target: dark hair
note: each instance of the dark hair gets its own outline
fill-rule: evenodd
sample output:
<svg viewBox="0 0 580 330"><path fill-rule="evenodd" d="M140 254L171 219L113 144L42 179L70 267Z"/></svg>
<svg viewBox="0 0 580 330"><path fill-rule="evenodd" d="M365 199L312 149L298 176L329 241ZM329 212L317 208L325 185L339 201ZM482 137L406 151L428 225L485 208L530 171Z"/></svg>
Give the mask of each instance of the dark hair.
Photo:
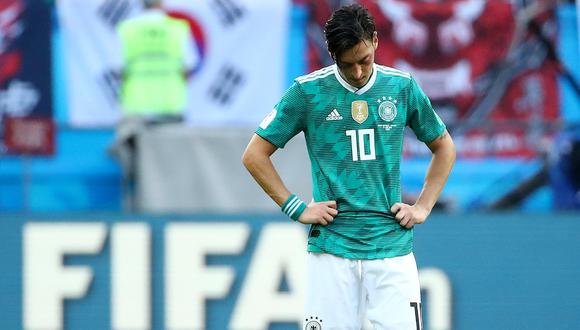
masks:
<svg viewBox="0 0 580 330"><path fill-rule="evenodd" d="M344 6L335 11L325 25L324 31L328 50L335 61L341 54L354 46L363 40L372 40L373 35L376 30L374 19L370 14L366 8L358 4L351 4L353 5Z"/></svg>

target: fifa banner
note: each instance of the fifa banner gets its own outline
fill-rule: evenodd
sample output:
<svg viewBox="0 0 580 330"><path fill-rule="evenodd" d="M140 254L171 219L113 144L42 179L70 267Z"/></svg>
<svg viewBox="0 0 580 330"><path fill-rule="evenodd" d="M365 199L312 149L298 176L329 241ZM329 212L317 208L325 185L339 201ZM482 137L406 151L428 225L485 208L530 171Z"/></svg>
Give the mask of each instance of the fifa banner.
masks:
<svg viewBox="0 0 580 330"><path fill-rule="evenodd" d="M324 330L327 320L319 315L303 315L306 274L306 227L279 215L175 216L164 217L126 216L101 216L85 214L73 218L6 216L0 218L0 231L2 270L0 274L0 328L36 330L52 329L113 330L157 329L178 330L258 330L262 329L309 330ZM577 216L560 214L556 225L554 217L527 215L523 227L521 215L433 215L426 224L415 227L415 251L422 291L423 330L556 329L577 329L580 322L580 284L580 259L577 255L579 224Z"/></svg>
<svg viewBox="0 0 580 330"><path fill-rule="evenodd" d="M411 73L431 100L435 109L446 124L453 137L460 155L466 157L495 156L509 157L534 156L542 150L555 131L559 118L559 95L555 59L546 56L554 50L552 44L556 23L551 10L537 10L543 6L518 7L528 1L506 1L463 0L441 1L383 0L359 0L375 18L379 39L375 62ZM332 63L326 52L323 33L324 23L335 8L353 0L293 0L305 6L311 13L308 24L308 54L310 71ZM428 149L413 137L406 139L405 153L413 155L429 153ZM518 15L525 9L526 15Z"/></svg>
<svg viewBox="0 0 580 330"><path fill-rule="evenodd" d="M45 155L54 153L54 128L52 116L53 111L52 105L51 40L51 6L48 1L28 0L2 0L0 4L0 154L41 154Z"/></svg>
<svg viewBox="0 0 580 330"><path fill-rule="evenodd" d="M286 45L289 17L289 1L251 0L164 0L164 8L170 15L187 21L191 29L194 50L199 56L189 87L187 116L189 123L196 125L245 124L256 126L277 101L285 89ZM70 123L75 126L109 126L117 123L121 114L118 101L118 81L114 72L121 67L120 46L115 29L121 21L139 14L142 10L142 0L59 0L57 4L59 20L61 24L67 73L68 106Z"/></svg>

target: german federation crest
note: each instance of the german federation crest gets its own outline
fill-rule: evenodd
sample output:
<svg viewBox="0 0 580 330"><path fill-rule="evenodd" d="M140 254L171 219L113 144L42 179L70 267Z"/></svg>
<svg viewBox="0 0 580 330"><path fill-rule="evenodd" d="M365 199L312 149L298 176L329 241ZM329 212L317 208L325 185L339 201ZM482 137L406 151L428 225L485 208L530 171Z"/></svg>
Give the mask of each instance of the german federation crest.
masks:
<svg viewBox="0 0 580 330"><path fill-rule="evenodd" d="M366 101L362 100L357 100L359 101L353 101L351 105L351 110L352 118L361 125L368 117L368 105Z"/></svg>
<svg viewBox="0 0 580 330"><path fill-rule="evenodd" d="M319 317L314 317L310 316L312 317L306 319L306 323L304 329L305 330L322 330L322 319L317 318Z"/></svg>
<svg viewBox="0 0 580 330"><path fill-rule="evenodd" d="M395 103L394 103L389 100L390 101L385 101L380 104L378 109L379 115L384 121L390 122L394 120L396 118L397 114L397 109Z"/></svg>

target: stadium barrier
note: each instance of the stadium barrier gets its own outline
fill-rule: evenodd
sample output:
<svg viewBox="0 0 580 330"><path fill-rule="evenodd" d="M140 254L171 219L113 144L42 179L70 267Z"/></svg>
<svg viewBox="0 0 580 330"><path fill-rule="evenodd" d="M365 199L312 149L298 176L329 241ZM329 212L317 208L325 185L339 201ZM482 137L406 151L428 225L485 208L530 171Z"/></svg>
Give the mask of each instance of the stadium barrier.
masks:
<svg viewBox="0 0 580 330"><path fill-rule="evenodd" d="M289 221L280 214L230 214L133 216L86 214L59 216L4 216L0 218L3 270L0 274L1 329L299 329L304 293L306 227ZM580 275L580 259L577 253L580 223L578 214L525 215L518 213L458 215L433 214L427 224L418 227L415 233L415 253L420 271L423 293L423 316L425 329L437 330L452 329L571 329L580 324L580 286L576 284Z"/></svg>

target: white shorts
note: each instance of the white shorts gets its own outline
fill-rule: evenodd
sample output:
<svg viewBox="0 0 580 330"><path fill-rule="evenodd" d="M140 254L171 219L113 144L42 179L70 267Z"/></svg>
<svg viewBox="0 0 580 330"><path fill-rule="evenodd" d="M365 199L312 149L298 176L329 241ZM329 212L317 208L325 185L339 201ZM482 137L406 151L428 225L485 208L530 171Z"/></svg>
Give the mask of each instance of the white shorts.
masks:
<svg viewBox="0 0 580 330"><path fill-rule="evenodd" d="M308 253L307 262L307 269L305 313L303 321L303 330L328 330L332 329L349 330L359 330L363 327L366 316L375 330L421 330L422 326L419 279L415 259L412 253L400 257L370 260L347 259L328 254L314 253Z"/></svg>

